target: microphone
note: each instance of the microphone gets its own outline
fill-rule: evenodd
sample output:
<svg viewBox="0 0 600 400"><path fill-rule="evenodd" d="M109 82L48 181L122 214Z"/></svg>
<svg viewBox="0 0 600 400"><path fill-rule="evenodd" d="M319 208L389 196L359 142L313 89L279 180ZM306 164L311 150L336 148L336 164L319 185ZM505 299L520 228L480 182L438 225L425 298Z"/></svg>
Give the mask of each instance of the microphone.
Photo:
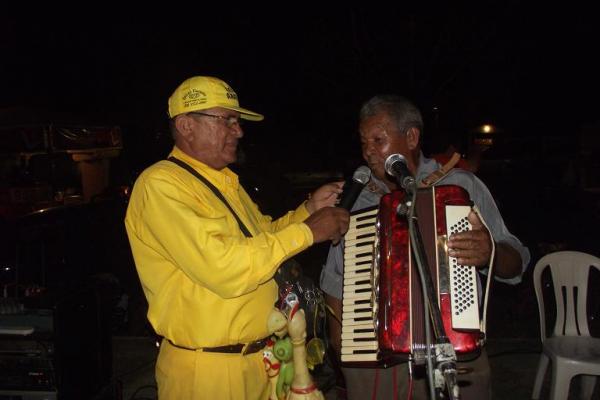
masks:
<svg viewBox="0 0 600 400"><path fill-rule="evenodd" d="M353 175L351 183L345 185L341 200L338 206L347 210L350 211L357 199L364 186L368 183L370 179L371 173L370 169L366 166L359 166L355 171Z"/></svg>
<svg viewBox="0 0 600 400"><path fill-rule="evenodd" d="M412 176L408 168L406 158L402 155L397 153L389 156L388 157L385 162L385 171L390 175L395 177L399 185L408 192L412 192L414 188L415 184L415 180Z"/></svg>

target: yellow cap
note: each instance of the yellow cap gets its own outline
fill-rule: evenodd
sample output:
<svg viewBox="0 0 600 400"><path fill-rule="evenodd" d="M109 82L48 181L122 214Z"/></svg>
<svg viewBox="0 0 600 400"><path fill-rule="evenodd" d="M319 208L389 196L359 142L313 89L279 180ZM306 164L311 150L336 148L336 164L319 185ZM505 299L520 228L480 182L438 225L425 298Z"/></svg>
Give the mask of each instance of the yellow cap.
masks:
<svg viewBox="0 0 600 400"><path fill-rule="evenodd" d="M203 110L215 107L221 107L239 112L242 119L255 121L259 121L263 119L263 115L250 111L239 106L237 94L228 84L217 78L205 76L197 76L185 80L174 92L168 100L168 112L170 119L178 115L189 112Z"/></svg>

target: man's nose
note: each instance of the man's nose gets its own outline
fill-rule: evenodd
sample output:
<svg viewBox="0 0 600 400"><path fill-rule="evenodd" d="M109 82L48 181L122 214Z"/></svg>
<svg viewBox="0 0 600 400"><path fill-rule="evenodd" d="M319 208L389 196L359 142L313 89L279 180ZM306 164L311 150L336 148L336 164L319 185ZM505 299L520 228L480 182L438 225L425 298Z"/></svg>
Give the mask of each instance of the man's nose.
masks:
<svg viewBox="0 0 600 400"><path fill-rule="evenodd" d="M231 130L237 138L242 138L244 134L243 130L241 126L237 121L236 123L231 126Z"/></svg>

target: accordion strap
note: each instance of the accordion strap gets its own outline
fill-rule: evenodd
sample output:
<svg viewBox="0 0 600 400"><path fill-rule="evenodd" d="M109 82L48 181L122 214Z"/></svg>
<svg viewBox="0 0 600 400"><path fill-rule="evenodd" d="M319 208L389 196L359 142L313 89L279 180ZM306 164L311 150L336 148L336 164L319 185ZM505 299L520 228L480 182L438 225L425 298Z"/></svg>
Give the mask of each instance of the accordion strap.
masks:
<svg viewBox="0 0 600 400"><path fill-rule="evenodd" d="M482 341L485 341L487 309L488 299L493 272L493 264L495 257L495 241L491 235L491 231L482 216L477 206L473 204L472 208L481 221L484 226L490 234L491 246L491 253L489 262L488 267L486 283L486 287L484 296L483 309L483 314L482 318L480 322L480 330L483 334L482 337Z"/></svg>
<svg viewBox="0 0 600 400"><path fill-rule="evenodd" d="M425 178L419 183L419 187L430 187L436 183L449 173L450 170L458 163L461 158L460 154L455 152L447 163L443 165L437 170L433 172Z"/></svg>

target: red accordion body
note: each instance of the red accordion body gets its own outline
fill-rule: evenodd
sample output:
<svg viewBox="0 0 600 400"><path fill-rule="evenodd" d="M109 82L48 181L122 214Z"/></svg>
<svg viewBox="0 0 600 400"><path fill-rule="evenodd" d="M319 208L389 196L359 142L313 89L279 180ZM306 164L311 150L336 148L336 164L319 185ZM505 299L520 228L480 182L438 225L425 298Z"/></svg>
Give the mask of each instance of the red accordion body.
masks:
<svg viewBox="0 0 600 400"><path fill-rule="evenodd" d="M425 351L425 330L421 284L416 264L413 259L409 242L408 221L405 216L398 216L396 210L405 197L404 192L396 191L382 197L376 214L370 213L376 219L375 236L370 239L372 244L370 272L370 283L365 279L367 271L366 232L360 231L354 240L352 234L346 236L343 313L342 320L342 362L374 361L384 365L406 359L410 353L417 357ZM470 209L470 200L467 192L459 186L441 186L417 190L417 217L429 267L446 334L458 355L472 354L478 350L480 341L477 273L474 267L461 266L446 255L446 240L451 233L471 229L466 218ZM351 217L360 220L353 226L366 228L366 222L358 212ZM367 303L367 286L370 286L370 304ZM373 326L372 334L367 332L369 323ZM354 259L361 260L357 264L363 267L354 267Z"/></svg>

